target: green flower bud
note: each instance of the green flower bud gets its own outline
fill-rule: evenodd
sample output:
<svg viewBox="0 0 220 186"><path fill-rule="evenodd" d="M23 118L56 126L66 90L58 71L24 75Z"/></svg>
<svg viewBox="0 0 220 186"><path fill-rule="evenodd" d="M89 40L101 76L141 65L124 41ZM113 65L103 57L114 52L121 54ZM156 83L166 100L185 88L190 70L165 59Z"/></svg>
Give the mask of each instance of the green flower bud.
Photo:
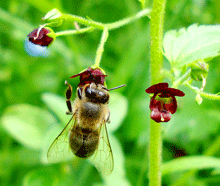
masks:
<svg viewBox="0 0 220 186"><path fill-rule="evenodd" d="M201 81L204 79L202 78L206 78L208 74L209 69L209 65L205 62L202 60L200 60L195 63L191 65L191 78L197 81Z"/></svg>
<svg viewBox="0 0 220 186"><path fill-rule="evenodd" d="M50 23L47 23L47 26L54 27L60 26L63 22L63 19L62 15L63 15L59 10L55 8L56 9L53 9L46 14L42 19L43 21L48 22Z"/></svg>

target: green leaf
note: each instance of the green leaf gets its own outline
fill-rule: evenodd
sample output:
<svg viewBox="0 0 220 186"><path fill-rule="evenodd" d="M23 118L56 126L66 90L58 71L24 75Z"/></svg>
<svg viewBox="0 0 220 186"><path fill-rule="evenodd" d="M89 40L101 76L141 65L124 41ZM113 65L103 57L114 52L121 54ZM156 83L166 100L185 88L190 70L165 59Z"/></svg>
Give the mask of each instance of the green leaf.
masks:
<svg viewBox="0 0 220 186"><path fill-rule="evenodd" d="M44 136L47 129L51 124L56 123L56 121L54 117L47 111L38 107L33 106L26 104L18 104L20 105L15 105L7 108L3 116L1 121L4 128L16 139L22 144L31 148L39 150L41 147L43 143Z"/></svg>
<svg viewBox="0 0 220 186"><path fill-rule="evenodd" d="M67 109L66 102L66 101L64 97L59 96L55 94L49 93L45 93L43 94L42 95L42 99L43 101L51 111L55 113L55 114L61 122L64 127L70 119L72 117L67 115L66 114Z"/></svg>
<svg viewBox="0 0 220 186"><path fill-rule="evenodd" d="M207 156L190 156L188 157L184 157L175 159L165 163L162 166L162 173L163 175L168 174L175 172L193 170L205 169L210 168L219 168L220 166L220 158L218 158Z"/></svg>
<svg viewBox="0 0 220 186"><path fill-rule="evenodd" d="M110 93L110 100L109 105L110 115L110 119L111 123L109 124L107 124L107 129L112 132L116 130L120 125L123 121L127 114L128 104L127 99L123 96L120 94L116 92L112 92L114 93Z"/></svg>
<svg viewBox="0 0 220 186"><path fill-rule="evenodd" d="M183 28L178 31L174 30L169 31L165 34L164 38L163 43L164 54L174 68L180 68L184 66L192 63L200 59L205 59L214 57L219 55L220 49L220 26L208 25L204 25L198 26L197 24L193 24L187 28Z"/></svg>

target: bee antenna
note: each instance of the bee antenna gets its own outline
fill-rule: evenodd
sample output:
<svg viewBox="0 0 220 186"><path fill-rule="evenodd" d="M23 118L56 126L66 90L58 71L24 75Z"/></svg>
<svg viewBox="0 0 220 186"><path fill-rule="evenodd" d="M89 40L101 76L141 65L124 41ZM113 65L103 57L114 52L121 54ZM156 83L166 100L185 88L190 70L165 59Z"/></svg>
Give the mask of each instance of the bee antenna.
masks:
<svg viewBox="0 0 220 186"><path fill-rule="evenodd" d="M126 84L124 84L110 89L107 89L108 91L113 90L126 86Z"/></svg>

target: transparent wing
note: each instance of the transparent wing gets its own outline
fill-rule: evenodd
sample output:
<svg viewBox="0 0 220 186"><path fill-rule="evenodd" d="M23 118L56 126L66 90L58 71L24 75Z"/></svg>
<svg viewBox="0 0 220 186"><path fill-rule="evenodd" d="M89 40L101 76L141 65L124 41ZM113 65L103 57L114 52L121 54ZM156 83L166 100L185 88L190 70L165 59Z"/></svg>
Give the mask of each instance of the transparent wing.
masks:
<svg viewBox="0 0 220 186"><path fill-rule="evenodd" d="M104 175L110 175L113 170L114 164L112 152L109 141L107 132L106 125L107 124L103 123L100 130L101 130L100 133L99 144L97 149L94 155L90 158L89 159L94 165L97 169L99 171Z"/></svg>
<svg viewBox="0 0 220 186"><path fill-rule="evenodd" d="M48 151L47 156L48 161L52 163L58 163L56 162L66 161L72 159L74 155L73 154L69 146L69 132L70 130L73 126L75 122L75 118L74 115L73 115L68 123L62 131L57 137L51 145Z"/></svg>

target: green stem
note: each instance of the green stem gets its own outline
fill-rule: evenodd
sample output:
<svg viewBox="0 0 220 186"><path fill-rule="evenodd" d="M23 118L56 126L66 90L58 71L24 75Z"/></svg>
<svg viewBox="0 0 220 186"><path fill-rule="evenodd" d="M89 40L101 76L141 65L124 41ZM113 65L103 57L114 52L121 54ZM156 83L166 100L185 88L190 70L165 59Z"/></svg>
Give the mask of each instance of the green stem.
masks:
<svg viewBox="0 0 220 186"><path fill-rule="evenodd" d="M162 133L161 124L156 122L152 120L150 122L150 136L149 155L149 186L160 186L161 184L161 175L162 149Z"/></svg>
<svg viewBox="0 0 220 186"><path fill-rule="evenodd" d="M93 20L86 19L82 17L70 14L64 14L63 13L62 18L67 20L69 21L73 21L73 22L75 21L84 25L91 26L95 27L95 28L103 30L104 29L104 25L102 23L93 21Z"/></svg>
<svg viewBox="0 0 220 186"><path fill-rule="evenodd" d="M153 7L151 15L151 62L150 66L151 70L151 84L155 84L159 83L163 81L162 68L163 70L163 56L162 51L163 33L163 29L164 19L166 0L154 0L153 3ZM162 139L161 124L156 122L152 120L150 120L150 133L149 156L149 186L160 186L161 184L161 172L162 152Z"/></svg>
<svg viewBox="0 0 220 186"><path fill-rule="evenodd" d="M203 92L199 89L198 88L193 86L187 82L184 83L184 84L196 93L201 95L202 97L213 100L220 100L220 95L207 93Z"/></svg>
<svg viewBox="0 0 220 186"><path fill-rule="evenodd" d="M103 31L100 43L96 52L95 64L91 67L94 68L94 69L98 67L99 67L101 60L104 49L104 45L107 40L108 36L108 28L105 28Z"/></svg>
<svg viewBox="0 0 220 186"><path fill-rule="evenodd" d="M106 24L99 22L94 21L90 19L86 19L82 17L74 15L68 14L64 14L63 13L62 18L67 20L70 21L75 21L84 25L91 26L95 28L103 30L107 27L109 31L110 30L115 29L121 27L134 21L145 16L148 16L150 14L151 10L149 9L145 9L143 10L142 10L135 15L118 21L113 23L106 23Z"/></svg>
<svg viewBox="0 0 220 186"><path fill-rule="evenodd" d="M191 69L189 69L189 71L188 69L184 75L183 73L183 76L178 79L174 82L172 87L175 88L179 88L177 87L189 78L191 73Z"/></svg>
<svg viewBox="0 0 220 186"><path fill-rule="evenodd" d="M56 35L56 37L61 36L68 35L79 34L91 31L95 30L94 29L94 27L90 26L91 27L87 27L79 30L69 30L57 32L55 33Z"/></svg>
<svg viewBox="0 0 220 186"><path fill-rule="evenodd" d="M116 29L130 23L135 21L136 20L145 16L151 15L150 14L151 10L149 9L145 9L141 11L135 15L124 19L118 21L113 23L104 24L106 28L107 26L109 30Z"/></svg>

